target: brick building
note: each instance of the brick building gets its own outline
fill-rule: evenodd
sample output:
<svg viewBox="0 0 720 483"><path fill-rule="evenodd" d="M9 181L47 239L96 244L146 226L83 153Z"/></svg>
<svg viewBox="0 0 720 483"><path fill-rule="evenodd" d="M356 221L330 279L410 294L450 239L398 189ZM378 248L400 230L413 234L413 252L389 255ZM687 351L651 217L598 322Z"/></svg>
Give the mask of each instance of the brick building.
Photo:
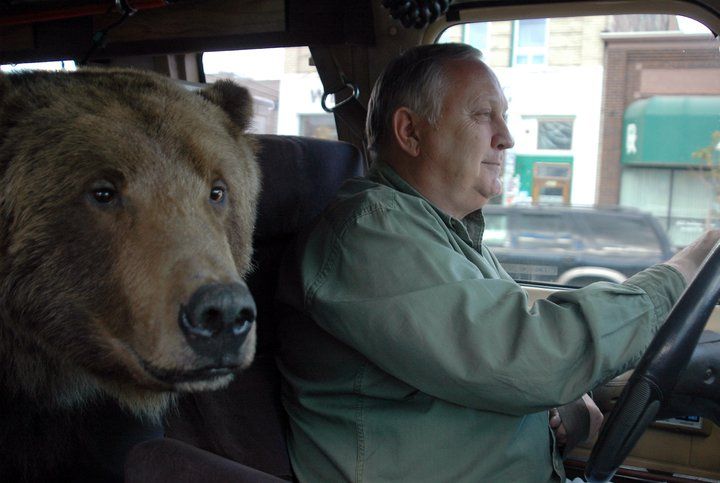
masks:
<svg viewBox="0 0 720 483"><path fill-rule="evenodd" d="M598 166L597 203L604 205L621 204L649 209L661 220L676 243L683 244L692 239L710 220L709 210L717 194L703 179L708 177L707 168L693 153L711 143L713 131L720 130L720 64L718 60L718 43L708 34L682 34L674 32L636 32L632 33L605 33L601 36L605 44L605 72L603 86L601 146ZM694 192L693 198L673 196L678 190Z"/></svg>

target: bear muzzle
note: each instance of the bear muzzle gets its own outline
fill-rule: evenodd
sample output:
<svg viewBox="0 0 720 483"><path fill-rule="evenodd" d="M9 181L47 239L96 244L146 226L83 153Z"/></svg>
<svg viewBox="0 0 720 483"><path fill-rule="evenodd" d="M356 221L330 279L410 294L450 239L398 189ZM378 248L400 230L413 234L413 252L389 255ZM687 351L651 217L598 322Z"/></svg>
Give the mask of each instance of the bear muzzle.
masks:
<svg viewBox="0 0 720 483"><path fill-rule="evenodd" d="M187 306L181 305L178 318L179 325L190 347L200 356L214 360L221 366L232 362L232 358L236 356L251 330L256 318L256 308L254 300L247 287L239 283L209 284L199 287L190 298Z"/></svg>
<svg viewBox="0 0 720 483"><path fill-rule="evenodd" d="M195 355L194 367L181 369L177 368L161 368L143 361L143 368L156 379L164 384L201 383L227 377L248 365L253 358L255 341L254 330L256 314L256 306L254 300L247 287L241 283L214 283L201 286L190 296L187 304L180 306L177 322L187 345Z"/></svg>

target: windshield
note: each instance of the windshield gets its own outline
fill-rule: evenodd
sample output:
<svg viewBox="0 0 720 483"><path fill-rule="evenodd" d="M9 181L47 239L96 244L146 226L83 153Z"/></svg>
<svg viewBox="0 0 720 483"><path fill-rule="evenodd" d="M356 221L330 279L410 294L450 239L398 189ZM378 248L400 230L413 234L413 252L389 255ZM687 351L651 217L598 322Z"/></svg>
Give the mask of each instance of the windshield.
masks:
<svg viewBox="0 0 720 483"><path fill-rule="evenodd" d="M720 47L707 28L692 20L678 16L642 14L529 19L457 24L443 31L437 42L466 42L482 51L484 61L496 72L508 102L508 124L516 146L507 153L503 177L503 194L490 202L505 207L501 213L486 207L486 240L504 266L523 267L523 273L547 272L536 267L552 267L557 276L518 276L518 279L579 285L599 280L621 281L649 265L665 260L677 249L689 243L707 228L720 226ZM562 275L581 269L584 277L576 280ZM595 277L587 267L600 267Z"/></svg>

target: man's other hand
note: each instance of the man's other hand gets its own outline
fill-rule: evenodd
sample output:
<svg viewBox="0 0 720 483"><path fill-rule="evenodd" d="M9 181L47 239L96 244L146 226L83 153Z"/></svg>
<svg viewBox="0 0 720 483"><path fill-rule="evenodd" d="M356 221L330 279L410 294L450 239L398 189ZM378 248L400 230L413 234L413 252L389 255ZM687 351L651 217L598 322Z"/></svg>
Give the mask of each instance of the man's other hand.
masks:
<svg viewBox="0 0 720 483"><path fill-rule="evenodd" d="M563 452L565 455L574 448L579 443L596 438L599 432L603 419L603 414L588 394L584 394L582 398L560 408L554 408L550 410L550 427L554 431L557 442L559 446L564 447Z"/></svg>

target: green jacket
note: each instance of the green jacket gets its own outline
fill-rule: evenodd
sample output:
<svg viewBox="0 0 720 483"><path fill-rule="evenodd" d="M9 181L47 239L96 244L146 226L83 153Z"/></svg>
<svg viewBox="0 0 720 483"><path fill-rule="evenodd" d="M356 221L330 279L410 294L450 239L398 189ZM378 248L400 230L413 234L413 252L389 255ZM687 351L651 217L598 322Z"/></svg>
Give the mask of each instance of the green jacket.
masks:
<svg viewBox="0 0 720 483"><path fill-rule="evenodd" d="M279 294L283 318L279 328L281 347L278 363L283 377L283 401L291 422L288 440L292 465L300 481L317 482L355 481L460 482L541 482L565 478L548 423L548 409L571 402L595 386L631 368L637 362L685 284L682 275L665 265L653 266L621 284L596 283L582 289L558 292L528 309L528 298L481 242L484 223L480 211L460 221L440 212L386 165L379 165L368 179L350 180L286 264Z"/></svg>

